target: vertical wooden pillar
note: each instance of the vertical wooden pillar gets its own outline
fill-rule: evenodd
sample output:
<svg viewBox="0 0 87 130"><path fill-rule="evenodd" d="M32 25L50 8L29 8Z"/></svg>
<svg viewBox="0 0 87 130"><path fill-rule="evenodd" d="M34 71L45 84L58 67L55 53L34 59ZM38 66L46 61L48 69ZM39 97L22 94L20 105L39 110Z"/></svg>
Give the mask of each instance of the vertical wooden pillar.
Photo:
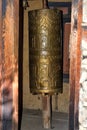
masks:
<svg viewBox="0 0 87 130"><path fill-rule="evenodd" d="M1 42L2 38L1 37L2 31L1 30L2 24L1 20L2 14L2 1L0 1L0 49L1 47ZM1 119L2 118L1 115L2 111L1 102L1 84L0 86L0 130L2 128L2 124ZM0 59L1 57L1 48L0 50ZM1 68L0 70L0 79L1 77Z"/></svg>
<svg viewBox="0 0 87 130"><path fill-rule="evenodd" d="M78 124L78 108L79 98L79 94L80 82L79 84L80 78L80 74L81 58L81 48L80 50L81 44L81 30L82 14L82 1L80 0L72 0L72 10L71 25L71 35L70 50L70 99L69 114L69 130L74 130L78 129L79 125Z"/></svg>
<svg viewBox="0 0 87 130"><path fill-rule="evenodd" d="M19 111L18 113L19 108L18 103L19 91L19 66L18 62L19 58L18 52L19 40L19 29L20 31L19 22L19 15L20 17L19 10L19 0L0 0L0 130L18 130L18 119ZM21 32L22 34L22 31ZM21 43L22 45L22 42Z"/></svg>

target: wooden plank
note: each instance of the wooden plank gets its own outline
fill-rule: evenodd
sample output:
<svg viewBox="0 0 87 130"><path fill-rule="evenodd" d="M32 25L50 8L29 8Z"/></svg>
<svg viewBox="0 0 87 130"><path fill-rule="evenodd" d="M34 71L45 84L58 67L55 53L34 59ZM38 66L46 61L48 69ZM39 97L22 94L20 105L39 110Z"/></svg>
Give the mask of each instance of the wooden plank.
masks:
<svg viewBox="0 0 87 130"><path fill-rule="evenodd" d="M65 74L69 74L69 67L70 63L69 58L69 46L70 34L71 24L69 23L65 23L64 26L64 41L63 54L63 73Z"/></svg>
<svg viewBox="0 0 87 130"><path fill-rule="evenodd" d="M1 42L2 38L1 37L2 33L1 26L2 28L2 23L1 19L2 15L2 1L0 1L0 59L1 57ZM1 84L0 87L0 130L2 129L2 121L1 120L2 116L2 112L1 99ZM0 79L1 77L1 66L0 68Z"/></svg>
<svg viewBox="0 0 87 130"><path fill-rule="evenodd" d="M81 57L81 53L80 49L81 43L81 26L82 10L82 5L81 0L79 1L80 0L75 1L77 0L73 0L72 3L72 12L71 27L71 35L70 50L70 99L69 114L69 130L74 130L78 129L79 125L78 127L78 111L79 95L79 90L80 86L79 82L80 78L80 71Z"/></svg>
<svg viewBox="0 0 87 130"><path fill-rule="evenodd" d="M19 70L18 61L19 57L18 52L19 36L19 15L20 17L19 10L19 0L10 0L12 1L6 0L0 0L0 98L1 96L0 105L0 124L3 124L1 125L0 126L0 130L17 130L18 128L18 117L19 111L18 107L19 87L18 83L19 79Z"/></svg>
<svg viewBox="0 0 87 130"><path fill-rule="evenodd" d="M80 75L81 61L81 45L82 33L81 35L82 31L81 25L82 21L82 1L80 0L78 2L78 14L77 23L78 21L77 30L77 44L76 49L77 47L76 52L76 62L75 69L76 67L75 76L75 129L79 128L78 120L79 112L78 108L79 104L79 96L80 84L79 80L80 82Z"/></svg>

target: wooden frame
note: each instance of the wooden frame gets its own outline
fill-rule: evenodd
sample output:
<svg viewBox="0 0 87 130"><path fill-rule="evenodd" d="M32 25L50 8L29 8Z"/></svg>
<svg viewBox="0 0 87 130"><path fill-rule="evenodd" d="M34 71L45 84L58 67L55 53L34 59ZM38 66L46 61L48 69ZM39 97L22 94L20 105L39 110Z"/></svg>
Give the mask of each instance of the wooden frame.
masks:
<svg viewBox="0 0 87 130"><path fill-rule="evenodd" d="M23 44L22 33L23 33L22 28L23 19L22 18L23 11L22 10L22 1L18 0L0 0L0 130L19 130L20 128L21 119L22 107L22 93L21 95L22 89L22 80L20 80L22 76L22 55L20 55L23 53L22 50ZM19 24L20 21L20 26ZM21 48L21 51L19 51L20 50ZM20 33L21 31L21 35ZM21 52L21 54L19 53Z"/></svg>
<svg viewBox="0 0 87 130"><path fill-rule="evenodd" d="M71 25L71 33L70 48L70 78L69 82L70 86L70 94L69 115L69 130L78 130L79 128L78 118L79 114L78 115L79 111L79 97L80 81L80 75L81 59L81 47L80 49L81 45L82 31L81 25L82 21L82 1L80 0L72 0L72 10Z"/></svg>

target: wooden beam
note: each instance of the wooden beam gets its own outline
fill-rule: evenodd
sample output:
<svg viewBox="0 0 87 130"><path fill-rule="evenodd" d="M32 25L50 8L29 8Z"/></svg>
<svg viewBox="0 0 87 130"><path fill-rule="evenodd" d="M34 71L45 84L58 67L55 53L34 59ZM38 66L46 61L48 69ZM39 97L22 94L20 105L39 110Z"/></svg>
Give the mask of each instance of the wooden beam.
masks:
<svg viewBox="0 0 87 130"><path fill-rule="evenodd" d="M19 16L20 18L19 9L19 0L0 0L0 130L18 130L18 119L19 111L18 100L19 94L20 96L18 89L19 91L19 63L18 65L19 56L18 52L20 36L19 33L20 28L19 23ZM22 45L22 42L21 43Z"/></svg>
<svg viewBox="0 0 87 130"><path fill-rule="evenodd" d="M1 43L2 37L1 39L2 30L1 32L2 23L1 19L2 15L2 1L0 1L0 58L1 56ZM2 123L1 118L2 114L1 116L2 111L1 102L1 84L0 86L0 130L2 129ZM0 71L0 78L1 76L1 69Z"/></svg>
<svg viewBox="0 0 87 130"><path fill-rule="evenodd" d="M81 52L80 48L81 44L81 31L82 15L82 4L81 0L72 0L72 11L71 26L71 35L70 50L70 99L69 114L69 130L75 130L79 128L78 119L78 110L79 96L80 82L79 84L80 78L80 73L81 57Z"/></svg>

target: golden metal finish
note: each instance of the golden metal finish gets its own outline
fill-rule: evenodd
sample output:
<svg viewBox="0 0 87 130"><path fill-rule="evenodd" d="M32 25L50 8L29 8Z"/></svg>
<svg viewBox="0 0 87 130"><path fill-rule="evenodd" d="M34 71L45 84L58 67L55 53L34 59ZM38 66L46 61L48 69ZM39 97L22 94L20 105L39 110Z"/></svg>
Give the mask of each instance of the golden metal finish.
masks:
<svg viewBox="0 0 87 130"><path fill-rule="evenodd" d="M33 93L57 93L62 91L62 54L61 31L61 12L57 9L41 9L43 10L38 10L30 11L29 14L29 60L30 78L30 91Z"/></svg>

